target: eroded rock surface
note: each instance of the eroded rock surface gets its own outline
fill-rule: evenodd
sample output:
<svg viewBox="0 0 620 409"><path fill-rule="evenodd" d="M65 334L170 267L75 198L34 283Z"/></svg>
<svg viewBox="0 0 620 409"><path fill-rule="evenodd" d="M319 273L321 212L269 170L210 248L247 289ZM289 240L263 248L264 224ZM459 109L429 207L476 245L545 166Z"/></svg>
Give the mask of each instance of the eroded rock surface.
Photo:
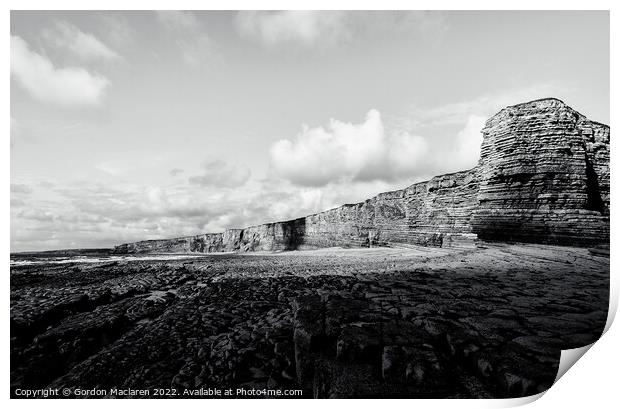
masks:
<svg viewBox="0 0 620 409"><path fill-rule="evenodd" d="M561 350L590 344L600 336L606 322L609 285L609 259L606 254L586 249L537 245L505 245L484 243L479 249L463 250L439 248L382 248L243 255L210 255L182 261L123 261L110 263L18 266L11 269L11 388L67 387L72 388L173 388L184 398L183 392L201 388L302 389L306 397L503 397L531 395L550 387L556 375Z"/></svg>

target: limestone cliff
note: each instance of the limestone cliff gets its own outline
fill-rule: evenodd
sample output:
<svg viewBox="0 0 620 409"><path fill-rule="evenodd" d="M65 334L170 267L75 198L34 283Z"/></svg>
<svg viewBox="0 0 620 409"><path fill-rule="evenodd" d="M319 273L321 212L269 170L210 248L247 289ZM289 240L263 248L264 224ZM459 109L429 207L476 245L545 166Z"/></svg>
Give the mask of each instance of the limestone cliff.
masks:
<svg viewBox="0 0 620 409"><path fill-rule="evenodd" d="M362 203L350 204L298 219L181 238L145 241L120 245L115 248L116 253L173 252L217 252L224 251L287 250L335 246L358 246L419 244L438 246L472 246L476 239L584 245L609 243L610 190L609 167L609 127L589 120L557 99L549 98L507 107L488 120L484 128L480 160L475 168L457 173L442 175L397 191L383 193Z"/></svg>
<svg viewBox="0 0 620 409"><path fill-rule="evenodd" d="M557 99L545 99L508 107L487 121L484 129L479 166L479 181L478 206L472 217L472 227L480 238L568 244L585 244L609 241L609 127L589 120Z"/></svg>

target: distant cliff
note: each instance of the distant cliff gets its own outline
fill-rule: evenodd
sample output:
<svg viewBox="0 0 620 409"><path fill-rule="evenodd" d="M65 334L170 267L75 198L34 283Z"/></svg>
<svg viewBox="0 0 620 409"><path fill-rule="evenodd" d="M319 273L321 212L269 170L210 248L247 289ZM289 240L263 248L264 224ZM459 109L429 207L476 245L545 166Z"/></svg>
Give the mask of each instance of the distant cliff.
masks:
<svg viewBox="0 0 620 409"><path fill-rule="evenodd" d="M253 251L260 250L274 251L337 246L371 246L417 244L450 247L473 246L476 239L581 245L609 243L610 174L609 169L609 126L591 121L556 98L548 98L507 107L488 120L484 128L480 160L475 168L457 173L442 175L397 191L382 193L361 203L347 205L298 219L187 237L122 244L113 250L117 253Z"/></svg>

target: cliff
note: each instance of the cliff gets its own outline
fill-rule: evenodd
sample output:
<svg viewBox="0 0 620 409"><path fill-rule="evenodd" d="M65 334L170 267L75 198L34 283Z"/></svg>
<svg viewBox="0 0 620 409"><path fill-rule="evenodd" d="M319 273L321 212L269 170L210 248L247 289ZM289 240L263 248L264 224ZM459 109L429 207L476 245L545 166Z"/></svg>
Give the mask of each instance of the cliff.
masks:
<svg viewBox="0 0 620 409"><path fill-rule="evenodd" d="M270 251L339 246L369 246L417 244L439 246L473 246L476 239L581 245L609 243L609 126L591 121L559 100L548 98L507 107L485 122L479 164L473 169L434 177L428 181L414 184L404 189L380 194L362 203L350 204L298 219L187 237L129 243L115 247L115 253L172 252Z"/></svg>
<svg viewBox="0 0 620 409"><path fill-rule="evenodd" d="M478 206L471 219L473 230L483 239L569 244L594 244L609 241L610 176L609 171L609 127L589 120L557 99L546 99L508 107L487 121L484 129L479 166L479 179Z"/></svg>

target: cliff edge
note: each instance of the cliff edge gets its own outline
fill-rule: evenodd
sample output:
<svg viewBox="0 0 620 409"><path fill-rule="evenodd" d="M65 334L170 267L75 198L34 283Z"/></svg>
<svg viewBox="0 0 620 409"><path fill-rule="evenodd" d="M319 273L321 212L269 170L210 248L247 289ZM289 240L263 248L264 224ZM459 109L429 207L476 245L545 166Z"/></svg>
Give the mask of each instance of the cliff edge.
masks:
<svg viewBox="0 0 620 409"><path fill-rule="evenodd" d="M609 126L592 121L554 97L508 106L489 119L482 130L483 136L480 159L477 166L469 170L438 176L397 191L382 193L361 203L344 205L327 211L293 220L180 238L142 241L115 246L114 253L220 252L224 251L289 250L336 246L427 245L449 247L474 247L476 239L574 245L609 244L610 218Z"/></svg>

